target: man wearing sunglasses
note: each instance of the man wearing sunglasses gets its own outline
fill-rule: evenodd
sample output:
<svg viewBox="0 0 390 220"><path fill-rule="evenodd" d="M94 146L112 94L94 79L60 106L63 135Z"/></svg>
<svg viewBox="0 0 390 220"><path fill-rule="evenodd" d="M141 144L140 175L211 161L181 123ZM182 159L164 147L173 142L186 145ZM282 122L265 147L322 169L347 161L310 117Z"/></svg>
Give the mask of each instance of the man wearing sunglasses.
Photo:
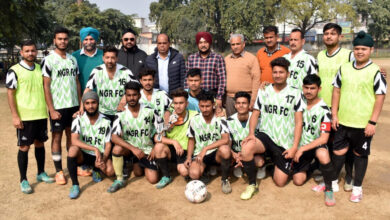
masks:
<svg viewBox="0 0 390 220"><path fill-rule="evenodd" d="M118 63L123 65L130 69L136 78L138 78L138 73L140 70L144 65L147 54L142 50L137 47L136 42L136 38L137 34L133 29L129 28L123 31L121 42L122 42L122 46L119 52L118 57Z"/></svg>

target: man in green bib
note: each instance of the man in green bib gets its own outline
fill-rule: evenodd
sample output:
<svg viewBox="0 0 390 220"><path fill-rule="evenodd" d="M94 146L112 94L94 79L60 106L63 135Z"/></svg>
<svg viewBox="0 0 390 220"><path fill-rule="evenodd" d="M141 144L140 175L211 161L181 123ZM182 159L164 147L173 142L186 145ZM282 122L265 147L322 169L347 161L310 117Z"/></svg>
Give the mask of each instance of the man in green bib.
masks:
<svg viewBox="0 0 390 220"><path fill-rule="evenodd" d="M21 62L11 67L8 72L6 78L6 84L8 99L14 126L17 130L17 144L19 147L17 158L20 175L20 186L22 192L28 194L33 192L31 187L27 179L28 153L30 145L34 144L35 148L35 157L37 161L38 172L37 175L37 182L43 181L47 183L51 183L55 180L49 177L44 170L45 160L45 153L44 142L48 139L47 134L47 117L46 104L43 89L42 72L39 64L35 63L37 52L36 46L34 42L30 40L26 40L21 43L21 49L20 53L23 58Z"/></svg>
<svg viewBox="0 0 390 220"><path fill-rule="evenodd" d="M355 202L360 202L363 195L362 188L362 184L368 163L368 156L370 153L370 146L372 138L376 130L376 126L384 101L387 88L386 80L380 71L379 67L371 61L370 55L373 51L374 42L371 36L363 31L360 31L357 35L353 42L353 49L355 61L343 64L340 68L333 82L334 87L332 97L332 127L336 130L333 149L334 154L332 158L336 170L337 178L344 163L348 149L353 149L355 174L353 181L353 187L350 201Z"/></svg>
<svg viewBox="0 0 390 220"><path fill-rule="evenodd" d="M181 88L178 88L170 93L173 100L173 105L174 111L170 117L169 124L169 128L166 132L166 134L158 144L157 142L155 146L156 156L156 162L160 169L162 174L162 177L155 187L162 188L169 184L172 180L169 171L168 161L170 160L177 164L177 170L181 176L186 177L188 176L188 170L184 163L187 156L187 152L188 138L186 134L188 129L190 120L199 112L187 109L189 96L187 92Z"/></svg>
<svg viewBox="0 0 390 220"><path fill-rule="evenodd" d="M69 174L72 181L72 185L69 196L71 199L75 199L79 196L80 190L77 174L77 164L83 164L94 167L92 175L94 182L100 182L102 179L100 174L100 170L108 176L114 176L114 171L110 155L111 153L111 121L98 111L99 103L99 98L95 91L88 91L83 96L82 100L85 111L82 115L75 118L72 123L72 145L69 149L67 158Z"/></svg>

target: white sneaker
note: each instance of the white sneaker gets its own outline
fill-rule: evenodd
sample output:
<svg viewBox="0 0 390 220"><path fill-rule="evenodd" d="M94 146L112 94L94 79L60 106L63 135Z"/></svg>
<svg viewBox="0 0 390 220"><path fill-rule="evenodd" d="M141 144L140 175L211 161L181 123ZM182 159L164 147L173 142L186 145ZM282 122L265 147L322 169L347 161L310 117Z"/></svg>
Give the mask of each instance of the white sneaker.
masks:
<svg viewBox="0 0 390 220"><path fill-rule="evenodd" d="M233 171L233 175L238 178L241 178L243 174L242 169L241 167L235 167Z"/></svg>
<svg viewBox="0 0 390 220"><path fill-rule="evenodd" d="M357 203L361 201L363 196L362 189L362 187L359 187L353 186L352 192L350 197L350 201L353 202Z"/></svg>
<svg viewBox="0 0 390 220"><path fill-rule="evenodd" d="M264 179L266 175L266 166L264 166L259 168L258 167L256 178L259 179Z"/></svg>
<svg viewBox="0 0 390 220"><path fill-rule="evenodd" d="M332 180L332 188L333 192L339 192L339 189L338 180L334 180L333 182Z"/></svg>
<svg viewBox="0 0 390 220"><path fill-rule="evenodd" d="M209 172L210 175L213 176L217 175L217 167L215 166L211 166Z"/></svg>

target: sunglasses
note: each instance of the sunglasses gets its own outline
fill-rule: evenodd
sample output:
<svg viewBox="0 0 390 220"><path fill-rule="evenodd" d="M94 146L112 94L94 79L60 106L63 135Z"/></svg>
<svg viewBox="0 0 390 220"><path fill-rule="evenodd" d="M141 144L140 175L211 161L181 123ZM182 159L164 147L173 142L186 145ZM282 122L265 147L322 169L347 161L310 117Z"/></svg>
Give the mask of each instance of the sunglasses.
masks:
<svg viewBox="0 0 390 220"><path fill-rule="evenodd" d="M123 41L135 41L135 38L123 38Z"/></svg>

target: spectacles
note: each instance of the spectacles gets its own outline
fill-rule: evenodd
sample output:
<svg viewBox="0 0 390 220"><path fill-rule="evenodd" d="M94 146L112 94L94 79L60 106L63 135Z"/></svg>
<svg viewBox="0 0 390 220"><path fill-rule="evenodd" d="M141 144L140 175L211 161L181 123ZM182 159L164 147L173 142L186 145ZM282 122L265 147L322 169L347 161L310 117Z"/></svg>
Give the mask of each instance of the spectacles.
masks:
<svg viewBox="0 0 390 220"><path fill-rule="evenodd" d="M123 41L135 41L135 38L123 38Z"/></svg>

